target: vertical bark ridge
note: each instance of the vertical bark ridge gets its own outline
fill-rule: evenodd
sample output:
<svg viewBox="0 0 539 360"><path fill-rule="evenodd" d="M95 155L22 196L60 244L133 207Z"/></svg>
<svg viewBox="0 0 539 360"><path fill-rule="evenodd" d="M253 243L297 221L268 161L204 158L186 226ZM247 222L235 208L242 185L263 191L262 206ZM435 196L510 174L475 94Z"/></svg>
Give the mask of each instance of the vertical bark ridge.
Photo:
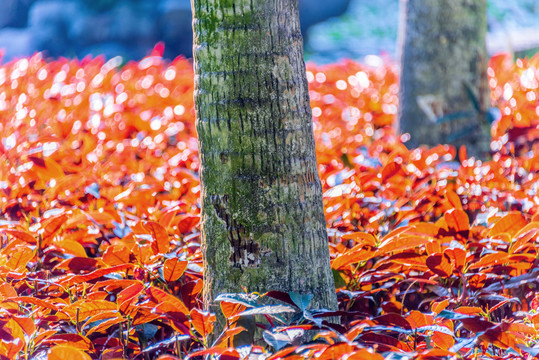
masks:
<svg viewBox="0 0 539 360"><path fill-rule="evenodd" d="M282 290L314 294L313 307L336 308L336 301L333 280L329 265L329 255L320 181L317 173L311 111L309 102L296 0L193 0L194 18L195 105L201 160L203 250L205 263L204 302L207 307L215 311L213 300L219 293L230 292Z"/></svg>

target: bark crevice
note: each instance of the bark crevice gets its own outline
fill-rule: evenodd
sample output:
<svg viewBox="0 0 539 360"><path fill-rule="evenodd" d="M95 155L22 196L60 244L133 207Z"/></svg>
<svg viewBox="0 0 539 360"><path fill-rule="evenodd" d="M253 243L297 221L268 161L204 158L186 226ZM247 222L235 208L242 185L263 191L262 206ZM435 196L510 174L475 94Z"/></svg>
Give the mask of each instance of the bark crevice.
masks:
<svg viewBox="0 0 539 360"><path fill-rule="evenodd" d="M262 252L259 244L254 241L253 235L245 226L234 219L231 213L228 202L228 195L212 195L211 202L216 214L225 224L227 231L227 237L230 243L231 249L230 261L233 267L241 268L245 267L256 268L260 266ZM267 250L263 252L267 254Z"/></svg>

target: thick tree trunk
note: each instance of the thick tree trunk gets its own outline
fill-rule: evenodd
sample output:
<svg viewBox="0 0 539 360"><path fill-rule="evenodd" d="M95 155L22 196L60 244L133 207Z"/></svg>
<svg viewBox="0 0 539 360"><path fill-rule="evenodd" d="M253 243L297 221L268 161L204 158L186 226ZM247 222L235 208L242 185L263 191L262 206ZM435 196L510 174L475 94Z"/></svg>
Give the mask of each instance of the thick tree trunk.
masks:
<svg viewBox="0 0 539 360"><path fill-rule="evenodd" d="M201 163L200 173L202 188L202 247L204 255L204 304L210 310L218 312L214 299L219 293L236 292L265 292L271 290L292 291L314 295L313 307L334 308L336 304L334 284L329 262L329 255L320 181L317 172L310 106L309 102L296 0L193 0L194 30L195 101Z"/></svg>
<svg viewBox="0 0 539 360"><path fill-rule="evenodd" d="M449 143L457 146L466 145L469 155L484 157L488 154L490 147L490 133L485 114L489 107L489 91L487 79L486 30L486 0L401 0L400 33L402 37L399 41L401 65L399 125L401 133L409 132L411 136L409 146L414 147L424 144L431 145Z"/></svg>

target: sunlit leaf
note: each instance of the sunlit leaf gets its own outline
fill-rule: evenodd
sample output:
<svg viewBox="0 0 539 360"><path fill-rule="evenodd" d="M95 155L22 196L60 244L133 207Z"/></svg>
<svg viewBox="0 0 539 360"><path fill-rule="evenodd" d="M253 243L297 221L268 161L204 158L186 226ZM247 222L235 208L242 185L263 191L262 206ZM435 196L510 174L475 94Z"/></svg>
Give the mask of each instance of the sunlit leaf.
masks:
<svg viewBox="0 0 539 360"><path fill-rule="evenodd" d="M182 276L184 272L187 267L188 263L187 261L181 261L175 258L165 260L163 268L163 276L166 282L170 282L178 280Z"/></svg>
<svg viewBox="0 0 539 360"><path fill-rule="evenodd" d="M76 359L87 360L91 360L91 357L85 352L77 348L65 345L57 345L49 349L48 354L48 360L67 360Z"/></svg>

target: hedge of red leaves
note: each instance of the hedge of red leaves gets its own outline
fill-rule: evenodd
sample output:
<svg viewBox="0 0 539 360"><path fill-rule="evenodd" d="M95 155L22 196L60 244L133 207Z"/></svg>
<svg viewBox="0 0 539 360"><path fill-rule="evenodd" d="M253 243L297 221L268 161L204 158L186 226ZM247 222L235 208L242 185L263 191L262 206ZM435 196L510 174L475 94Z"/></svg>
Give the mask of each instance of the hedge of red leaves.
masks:
<svg viewBox="0 0 539 360"><path fill-rule="evenodd" d="M384 357L434 359L450 357L530 358L539 354L538 238L539 228L539 57L515 62L505 54L492 58L489 70L492 99L503 115L493 127L493 160L483 163L467 156L465 150L444 146L408 150L403 143L408 135L397 137L391 127L397 110L397 72L389 63L375 68L351 62L308 68L320 174L323 182L332 264L337 281L339 312L306 310L309 297L275 292L264 295L282 301L279 307L269 307L253 295L223 295L221 305L229 324L219 338L209 338L215 317L201 310L202 276L199 227L199 179L193 104L193 74L189 60L164 61L157 52L141 61L121 65L119 59L43 60L39 54L0 66L0 279L0 359L151 359L172 359L216 354L223 359L258 358L380 359ZM235 323L241 312L264 314L266 331L256 346L231 348L233 338L241 335L242 328ZM295 339L307 329L318 331L317 342L297 346ZM287 324L280 312L296 311L294 324ZM338 326L322 320L328 315L342 319Z"/></svg>

